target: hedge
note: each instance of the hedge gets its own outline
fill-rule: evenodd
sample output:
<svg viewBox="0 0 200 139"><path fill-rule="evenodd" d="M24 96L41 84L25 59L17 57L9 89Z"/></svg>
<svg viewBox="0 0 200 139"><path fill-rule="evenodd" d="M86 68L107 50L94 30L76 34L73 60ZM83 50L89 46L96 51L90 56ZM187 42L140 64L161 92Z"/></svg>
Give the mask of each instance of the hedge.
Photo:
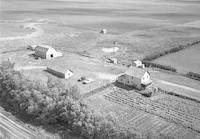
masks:
<svg viewBox="0 0 200 139"><path fill-rule="evenodd" d="M199 100L195 98L190 97L180 94L173 92L164 90L160 88L158 88L158 90L164 93L174 96L184 99L185 99L199 103L200 103L200 100Z"/></svg>
<svg viewBox="0 0 200 139"><path fill-rule="evenodd" d="M197 40L197 41L190 43L188 43L184 45L180 45L177 47L171 48L167 50L165 50L161 52L157 52L150 55L148 55L144 58L142 59L145 61L151 61L155 59L168 54L177 52L188 47L190 47L196 45L200 43L200 40Z"/></svg>
<svg viewBox="0 0 200 139"><path fill-rule="evenodd" d="M148 67L152 67L159 68L165 70L172 71L173 72L177 72L177 69L170 66L159 64L147 61L142 61L145 66Z"/></svg>
<svg viewBox="0 0 200 139"><path fill-rule="evenodd" d="M186 75L186 77L188 77L192 79L199 80L200 82L200 74L192 72L188 72Z"/></svg>

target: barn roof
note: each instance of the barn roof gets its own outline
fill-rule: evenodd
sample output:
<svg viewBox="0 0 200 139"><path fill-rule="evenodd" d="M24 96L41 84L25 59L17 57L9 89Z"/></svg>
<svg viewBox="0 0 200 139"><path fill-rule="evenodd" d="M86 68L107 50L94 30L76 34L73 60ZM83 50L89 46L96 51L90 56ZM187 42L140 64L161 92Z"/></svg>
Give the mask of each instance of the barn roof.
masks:
<svg viewBox="0 0 200 139"><path fill-rule="evenodd" d="M52 66L48 66L47 69L48 71L48 69L62 73L66 73L67 71L74 72L66 67L61 66L51 65Z"/></svg>
<svg viewBox="0 0 200 139"><path fill-rule="evenodd" d="M38 45L35 47L35 51L38 51L46 53L49 49L55 49L48 45Z"/></svg>
<svg viewBox="0 0 200 139"><path fill-rule="evenodd" d="M133 68L135 67L131 68L125 71L125 74L135 77L140 78L142 78L145 73L146 72L148 72L146 70L139 68Z"/></svg>

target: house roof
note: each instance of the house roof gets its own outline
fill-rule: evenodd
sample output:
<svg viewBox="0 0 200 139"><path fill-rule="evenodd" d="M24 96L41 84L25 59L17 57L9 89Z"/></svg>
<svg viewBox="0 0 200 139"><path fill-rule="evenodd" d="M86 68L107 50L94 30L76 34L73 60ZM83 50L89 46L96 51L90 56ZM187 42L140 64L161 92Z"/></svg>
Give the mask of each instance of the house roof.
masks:
<svg viewBox="0 0 200 139"><path fill-rule="evenodd" d="M142 78L145 73L146 72L148 72L146 70L139 68L135 68L133 67L125 71L125 74L135 77L140 78Z"/></svg>

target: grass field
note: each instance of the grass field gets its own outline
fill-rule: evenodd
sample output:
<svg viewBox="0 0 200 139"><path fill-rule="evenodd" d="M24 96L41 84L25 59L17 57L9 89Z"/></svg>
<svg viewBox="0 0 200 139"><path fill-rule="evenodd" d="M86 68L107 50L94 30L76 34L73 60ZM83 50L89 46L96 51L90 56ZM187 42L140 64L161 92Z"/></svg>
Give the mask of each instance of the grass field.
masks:
<svg viewBox="0 0 200 139"><path fill-rule="evenodd" d="M169 65L178 69L179 72L187 72L191 71L193 72L200 73L200 63L199 65L200 58L199 53L200 55L200 45L199 45L192 47L181 51L176 53L170 54L159 58L153 61L156 63L167 65Z"/></svg>

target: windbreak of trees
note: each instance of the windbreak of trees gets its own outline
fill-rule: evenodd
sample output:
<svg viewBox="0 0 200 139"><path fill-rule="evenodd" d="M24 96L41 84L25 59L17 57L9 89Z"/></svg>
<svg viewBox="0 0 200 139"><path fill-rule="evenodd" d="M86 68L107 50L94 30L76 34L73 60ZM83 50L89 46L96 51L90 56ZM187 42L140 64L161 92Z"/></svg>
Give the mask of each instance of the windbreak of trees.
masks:
<svg viewBox="0 0 200 139"><path fill-rule="evenodd" d="M192 72L188 72L185 76L190 78L193 79L200 81L200 74Z"/></svg>
<svg viewBox="0 0 200 139"><path fill-rule="evenodd" d="M30 116L41 124L44 125L50 124L53 125L61 125L62 129L74 136L82 138L98 139L115 138L132 138L130 139L138 138L136 134L133 134L125 130L120 129L111 118L105 117L101 115L94 112L88 108L87 104L78 100L79 96L80 96L78 88L75 86L67 86L59 80L49 79L46 85L40 84L40 83L27 80L20 72L13 70L14 64L7 62L3 62L0 66L0 101L8 104L13 108L23 114L26 114Z"/></svg>
<svg viewBox="0 0 200 139"><path fill-rule="evenodd" d="M177 72L177 69L173 67L165 65L155 63L148 61L143 61L144 65L147 67L152 67L161 69L170 71L175 72Z"/></svg>
<svg viewBox="0 0 200 139"><path fill-rule="evenodd" d="M162 52L157 52L150 55L148 55L142 60L147 61L151 61L156 59L160 57L168 54L177 52L188 47L190 47L196 45L200 43L200 40L198 40L196 41L182 45L180 45L176 47L171 48L166 50L160 51Z"/></svg>

